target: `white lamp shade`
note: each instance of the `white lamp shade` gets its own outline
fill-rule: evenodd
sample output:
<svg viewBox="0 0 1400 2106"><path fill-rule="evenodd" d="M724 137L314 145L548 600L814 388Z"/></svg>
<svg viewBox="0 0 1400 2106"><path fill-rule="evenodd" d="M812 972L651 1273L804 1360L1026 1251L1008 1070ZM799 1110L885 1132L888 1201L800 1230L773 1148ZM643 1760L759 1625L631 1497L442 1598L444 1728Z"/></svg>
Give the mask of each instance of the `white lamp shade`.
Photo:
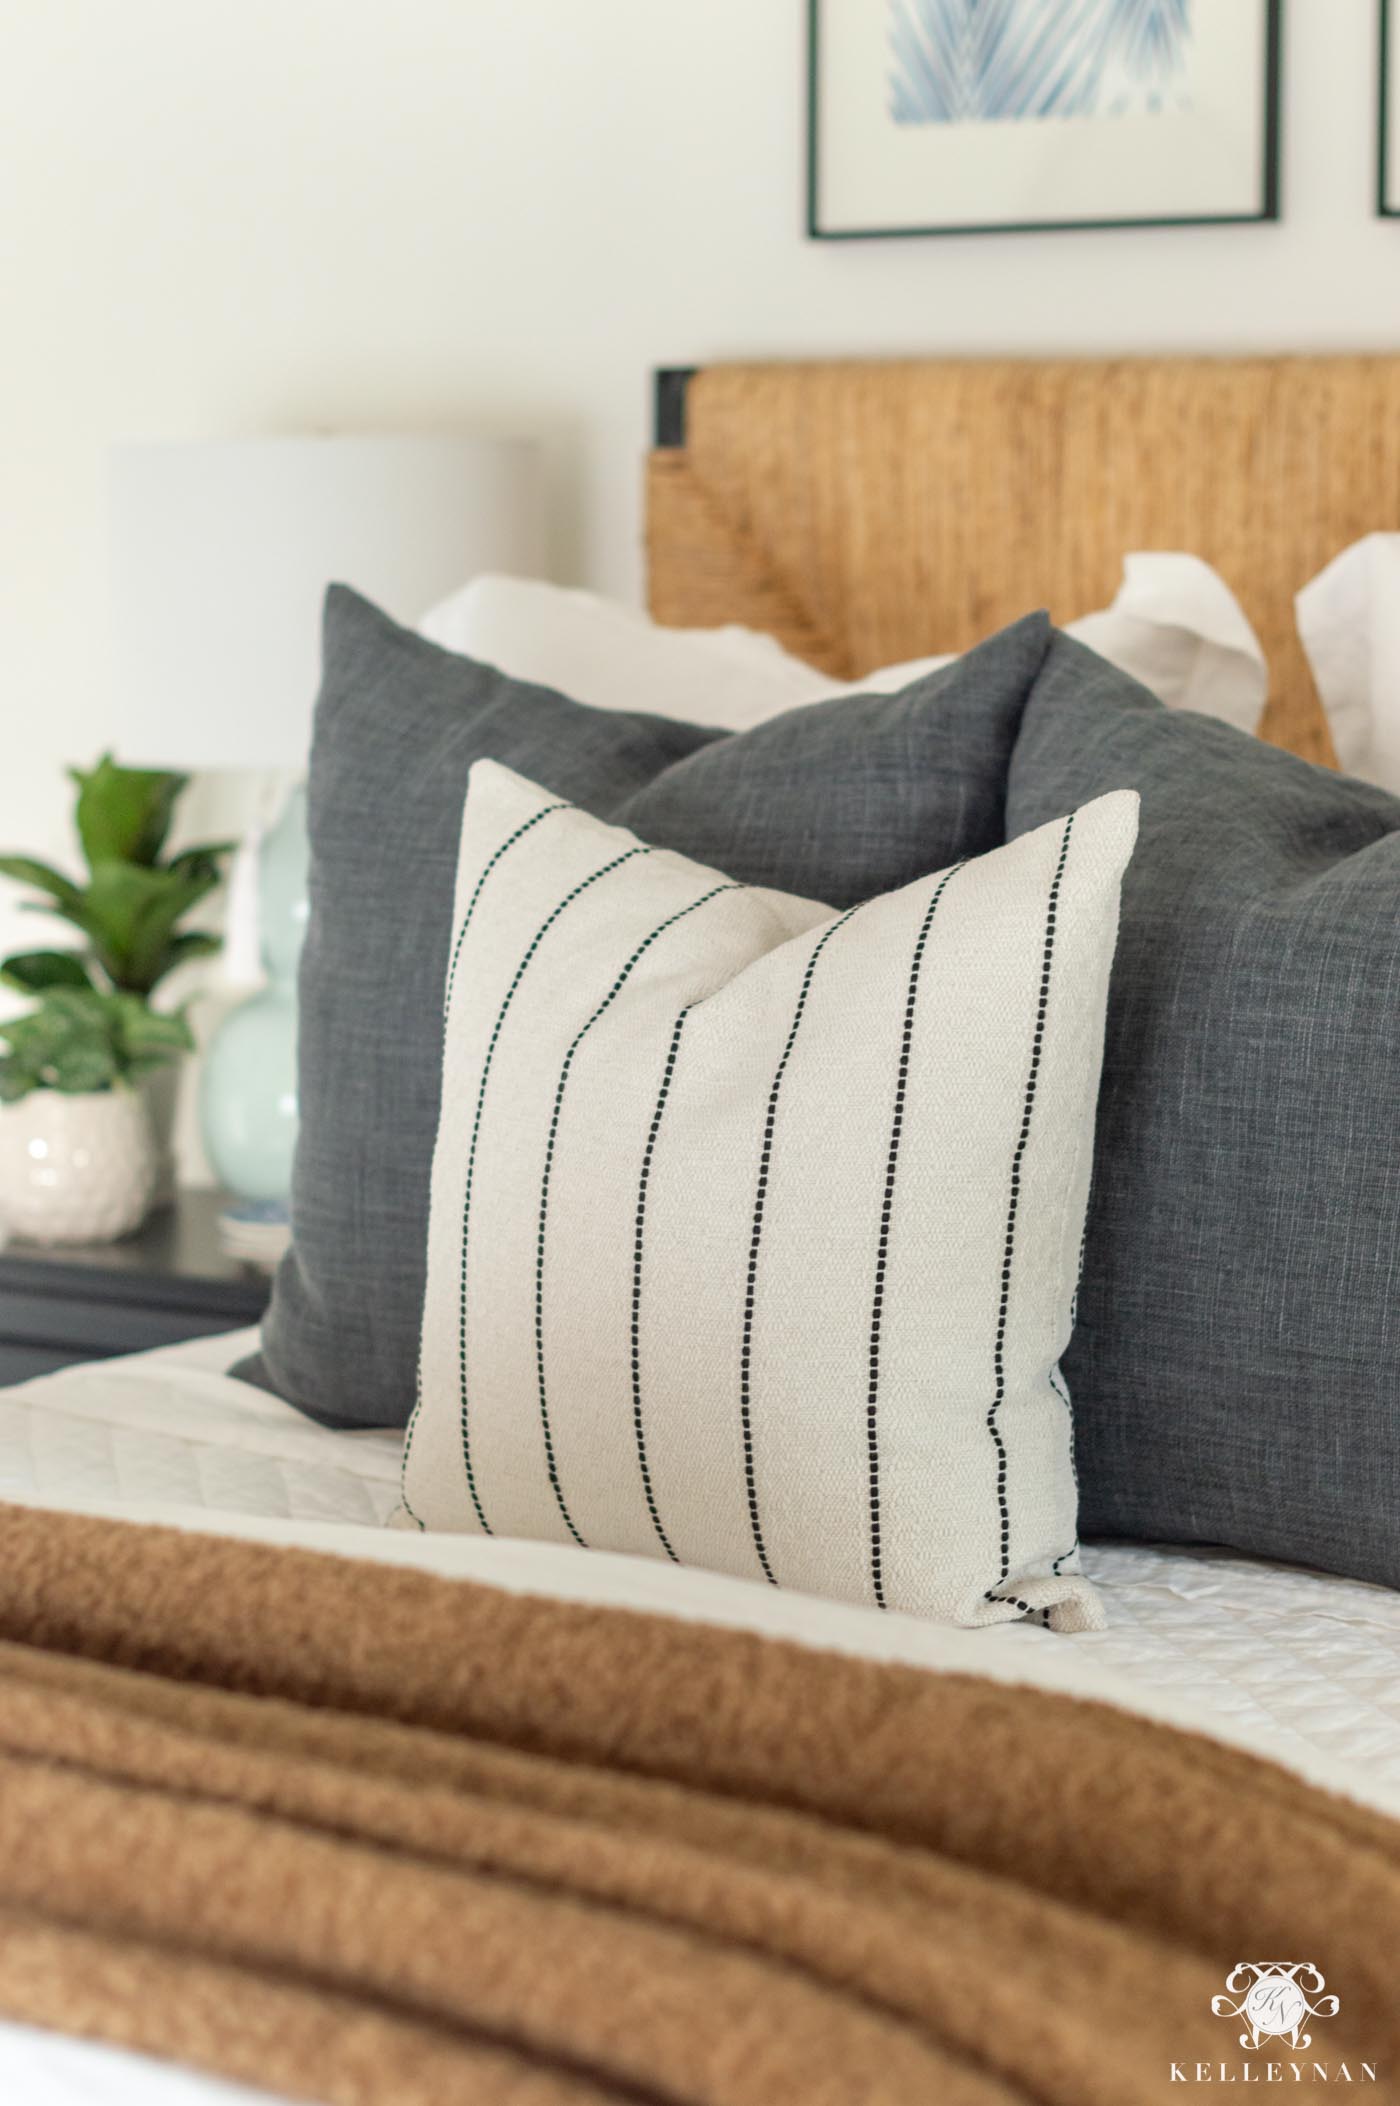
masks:
<svg viewBox="0 0 1400 2106"><path fill-rule="evenodd" d="M120 446L109 456L108 515L115 694L111 742L124 763L196 769L304 767L319 673L321 603L330 581L348 583L410 626L436 601L485 569L539 576L544 568L544 517L537 451L530 441L448 435L308 437L230 442Z"/></svg>

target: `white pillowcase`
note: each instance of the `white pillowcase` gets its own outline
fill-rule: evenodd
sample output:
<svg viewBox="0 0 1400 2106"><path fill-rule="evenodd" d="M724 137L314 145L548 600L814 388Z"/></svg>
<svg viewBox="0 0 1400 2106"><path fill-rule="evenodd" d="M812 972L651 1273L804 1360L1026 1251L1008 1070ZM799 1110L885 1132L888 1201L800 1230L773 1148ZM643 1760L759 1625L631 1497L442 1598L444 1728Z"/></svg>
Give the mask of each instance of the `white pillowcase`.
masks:
<svg viewBox="0 0 1400 2106"><path fill-rule="evenodd" d="M516 679L551 688L596 707L649 712L707 726L743 731L787 710L845 690L783 649L774 638L736 626L714 629L671 629L653 622L644 614L586 592L513 577L485 574L430 611L419 627L429 641L497 668Z"/></svg>
<svg viewBox="0 0 1400 2106"><path fill-rule="evenodd" d="M782 893L751 889L584 814L490 761L473 767L464 818L447 995L443 1103L434 1161L419 1399L405 1444L404 1525L532 1538L674 1559L814 1593L978 1625L1037 1614L1061 1630L1098 1625L1101 1610L1079 1567L1069 1402L1057 1366L1071 1328L1121 876L1136 836L1137 796L1119 791L1003 848L842 913Z"/></svg>
<svg viewBox="0 0 1400 2106"><path fill-rule="evenodd" d="M1213 716L1251 734L1256 733L1268 698L1268 671L1261 645L1241 606L1218 573L1200 558L1183 552L1132 553L1125 558L1123 584L1110 610L1069 623L1067 632L1145 686L1169 707Z"/></svg>
<svg viewBox="0 0 1400 2106"><path fill-rule="evenodd" d="M1296 596L1297 627L1328 719L1339 763L1344 771L1400 794L1400 533L1370 534L1344 551Z"/></svg>
<svg viewBox="0 0 1400 2106"><path fill-rule="evenodd" d="M483 575L429 612L420 632L441 646L498 667L515 678L552 687L595 706L646 711L728 729L744 730L790 708L855 692L892 692L952 660L946 656L901 662L852 683L834 681L788 653L771 637L739 627L682 630L663 627L645 615L585 592L511 577ZM1069 632L1148 687L1169 705L1217 716L1246 731L1256 730L1267 697L1267 672L1259 644L1238 604L1213 569L1192 555L1132 554L1125 560L1123 584L1111 608L1069 624Z"/></svg>

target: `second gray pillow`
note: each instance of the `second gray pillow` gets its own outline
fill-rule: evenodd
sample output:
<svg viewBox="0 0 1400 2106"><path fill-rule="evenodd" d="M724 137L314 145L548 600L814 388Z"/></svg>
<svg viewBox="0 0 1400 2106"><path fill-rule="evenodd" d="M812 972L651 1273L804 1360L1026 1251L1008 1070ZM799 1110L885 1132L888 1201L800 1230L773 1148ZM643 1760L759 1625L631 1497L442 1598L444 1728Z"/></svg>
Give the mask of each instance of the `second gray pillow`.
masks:
<svg viewBox="0 0 1400 2106"><path fill-rule="evenodd" d="M1153 1540L1211 1542L1400 1586L1400 801L1200 717L1167 711L1069 639L1057 638L1029 702L1011 765L1007 825L1015 835L1112 788L1141 792L1139 845L1124 881L1077 1328L1064 1364L1076 1417L1083 1531Z"/></svg>

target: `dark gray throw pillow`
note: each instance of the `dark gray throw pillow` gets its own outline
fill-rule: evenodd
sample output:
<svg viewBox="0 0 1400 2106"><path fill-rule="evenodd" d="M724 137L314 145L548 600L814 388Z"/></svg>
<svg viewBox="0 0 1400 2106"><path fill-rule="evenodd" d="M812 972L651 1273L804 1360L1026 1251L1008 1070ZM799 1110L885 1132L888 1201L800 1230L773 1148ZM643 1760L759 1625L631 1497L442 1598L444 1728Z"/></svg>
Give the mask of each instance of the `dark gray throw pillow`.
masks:
<svg viewBox="0 0 1400 2106"><path fill-rule="evenodd" d="M1022 708L1051 643L1048 618L1034 615L897 695L844 698L795 711L736 736L652 716L590 708L440 649L403 630L348 589L335 587L326 600L323 673L310 770L311 916L300 978L300 1127L293 1190L294 1245L279 1270L258 1356L236 1369L330 1425L404 1425L413 1405L442 1052L441 1014L463 802L470 765L491 757L598 815L737 878L845 907L1002 842L1006 769Z"/></svg>
<svg viewBox="0 0 1400 2106"><path fill-rule="evenodd" d="M1084 1533L1211 1542L1400 1586L1400 801L1193 715L1170 713L1070 640L1058 637L1028 703L1008 782L1007 831L1016 836L1108 790L1130 785L1142 796L1138 845L1124 881L1077 1328L1064 1366L1074 1403Z"/></svg>

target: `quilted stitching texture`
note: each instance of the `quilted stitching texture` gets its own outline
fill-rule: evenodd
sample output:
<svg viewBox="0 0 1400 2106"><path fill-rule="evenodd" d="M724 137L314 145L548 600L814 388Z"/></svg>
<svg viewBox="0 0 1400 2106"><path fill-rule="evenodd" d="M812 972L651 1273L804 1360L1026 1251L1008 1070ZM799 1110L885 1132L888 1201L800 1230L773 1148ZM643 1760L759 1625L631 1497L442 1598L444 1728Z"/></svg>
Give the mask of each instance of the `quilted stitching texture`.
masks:
<svg viewBox="0 0 1400 2106"><path fill-rule="evenodd" d="M1234 1722L1244 1733L1269 1730L1283 1742L1363 1766L1384 1781L1400 1784L1400 1596L1378 1586L1206 1550L1099 1544L1085 1549L1085 1569L1102 1590L1109 1621L1103 1632L1081 1634L1068 1641L1136 1682L1174 1693Z"/></svg>
<svg viewBox="0 0 1400 2106"><path fill-rule="evenodd" d="M176 1379L152 1380L158 1356L142 1355L52 1375L0 1392L0 1499L177 1505L206 1511L380 1526L395 1506L402 1437L399 1433L334 1434L305 1421L289 1408L211 1370L182 1365ZM231 1342L215 1341L228 1359Z"/></svg>

